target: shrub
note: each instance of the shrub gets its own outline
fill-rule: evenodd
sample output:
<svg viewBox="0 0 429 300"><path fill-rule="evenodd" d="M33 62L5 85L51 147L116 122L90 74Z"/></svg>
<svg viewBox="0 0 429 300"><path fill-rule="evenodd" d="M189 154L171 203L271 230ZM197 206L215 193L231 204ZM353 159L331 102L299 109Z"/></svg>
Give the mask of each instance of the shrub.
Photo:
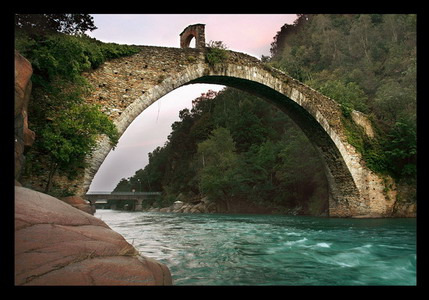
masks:
<svg viewBox="0 0 429 300"><path fill-rule="evenodd" d="M226 45L221 41L211 41L207 44L206 61L209 65L213 67L214 66L222 63L225 62L228 57L226 49L227 49Z"/></svg>
<svg viewBox="0 0 429 300"><path fill-rule="evenodd" d="M16 32L15 48L32 63L33 69L32 80L33 84L32 99L29 105L29 120L38 137L30 151L30 155L36 160L41 160L48 166L49 170L45 192L49 192L54 174L58 171L70 177L75 176L78 168L83 167L85 156L93 149L97 136L101 134L107 135L114 146L117 142L118 136L115 125L96 106L90 105L84 101L84 95L89 86L81 72L97 67L107 60L136 53L140 51L138 47L108 43L103 43L85 35L75 36L58 33L36 36L29 36L23 32ZM26 168L29 176L38 170Z"/></svg>
<svg viewBox="0 0 429 300"><path fill-rule="evenodd" d="M86 35L76 36L72 36L58 33L40 37L30 37L22 32L18 32L16 36L15 46L18 51L31 62L35 72L35 76L41 76L46 80L50 81L58 76L63 79L73 81L80 77L81 72L91 69L95 69L105 61L111 59L134 54L140 51L136 46L120 45L112 43L103 43Z"/></svg>

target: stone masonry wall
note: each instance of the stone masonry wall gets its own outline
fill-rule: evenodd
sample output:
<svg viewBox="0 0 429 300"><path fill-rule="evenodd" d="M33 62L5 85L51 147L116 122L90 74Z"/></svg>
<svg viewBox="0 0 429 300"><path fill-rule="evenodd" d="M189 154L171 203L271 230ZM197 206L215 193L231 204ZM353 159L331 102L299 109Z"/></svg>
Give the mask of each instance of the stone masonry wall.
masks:
<svg viewBox="0 0 429 300"><path fill-rule="evenodd" d="M195 25L190 25L186 28L183 31L180 35L180 47L183 48L188 48L193 37L194 38L196 39L195 44L197 49L203 49L205 46L205 25L203 24L193 24Z"/></svg>
<svg viewBox="0 0 429 300"><path fill-rule="evenodd" d="M182 49L146 46L141 46L141 52L129 57L120 58L105 62L99 68L83 74L88 80L94 88L90 96L86 98L88 102L102 105L102 111L108 115L113 120L117 119L130 104L142 96L153 87L159 84L166 78L172 74L180 71L186 66L195 62L197 56L200 55L200 51L192 48Z"/></svg>

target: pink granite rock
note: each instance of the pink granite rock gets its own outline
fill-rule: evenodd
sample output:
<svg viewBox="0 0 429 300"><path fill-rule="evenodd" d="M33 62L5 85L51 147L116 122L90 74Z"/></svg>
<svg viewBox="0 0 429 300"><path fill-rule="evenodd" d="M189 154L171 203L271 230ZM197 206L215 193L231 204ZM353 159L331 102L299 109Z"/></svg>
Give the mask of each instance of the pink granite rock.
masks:
<svg viewBox="0 0 429 300"><path fill-rule="evenodd" d="M24 163L24 148L32 145L35 139L35 133L31 130L28 127L27 109L32 87L31 78L33 71L30 62L16 51L15 52L15 95L14 99L15 105L15 121L15 176L16 180L19 176Z"/></svg>
<svg viewBox="0 0 429 300"><path fill-rule="evenodd" d="M75 208L51 196L22 187L15 186L15 285L168 285L172 284L171 274L166 266L152 259L140 255L136 249L119 234L109 228L102 220Z"/></svg>
<svg viewBox="0 0 429 300"><path fill-rule="evenodd" d="M95 207L93 206L81 197L77 196L70 196L59 199L66 203L76 208L88 213L92 215L95 213Z"/></svg>

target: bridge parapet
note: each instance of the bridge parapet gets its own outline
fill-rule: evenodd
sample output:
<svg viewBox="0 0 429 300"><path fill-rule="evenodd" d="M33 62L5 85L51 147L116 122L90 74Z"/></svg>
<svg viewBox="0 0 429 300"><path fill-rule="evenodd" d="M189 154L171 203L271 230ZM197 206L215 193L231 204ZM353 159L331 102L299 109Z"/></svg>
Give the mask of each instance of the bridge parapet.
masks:
<svg viewBox="0 0 429 300"><path fill-rule="evenodd" d="M161 192L116 192L98 191L91 191L86 194L91 196L94 195L141 195L145 196L154 195L161 195Z"/></svg>
<svg viewBox="0 0 429 300"><path fill-rule="evenodd" d="M106 200L142 200L147 199L154 196L159 196L162 194L159 192L117 192L113 193L107 192L92 192L85 194L84 198L91 202L94 201L103 199Z"/></svg>
<svg viewBox="0 0 429 300"><path fill-rule="evenodd" d="M161 192L118 192L92 191L85 194L84 198L89 201L90 201L91 205L95 205L97 201L102 200L128 201L130 200L135 202L134 206L134 210L138 211L142 210L142 204L144 200L148 200L150 198L161 196Z"/></svg>

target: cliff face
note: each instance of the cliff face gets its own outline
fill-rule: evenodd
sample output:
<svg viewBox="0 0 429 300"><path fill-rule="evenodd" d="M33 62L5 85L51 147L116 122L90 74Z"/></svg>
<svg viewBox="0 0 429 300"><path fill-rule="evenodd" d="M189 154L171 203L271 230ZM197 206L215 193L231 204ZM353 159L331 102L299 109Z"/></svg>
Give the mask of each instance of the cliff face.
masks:
<svg viewBox="0 0 429 300"><path fill-rule="evenodd" d="M30 62L16 51L15 52L15 111L14 115L15 123L15 180L19 178L25 160L23 154L25 146L30 146L33 144L35 137L35 133L28 128L27 110L32 86L30 79L33 71Z"/></svg>

